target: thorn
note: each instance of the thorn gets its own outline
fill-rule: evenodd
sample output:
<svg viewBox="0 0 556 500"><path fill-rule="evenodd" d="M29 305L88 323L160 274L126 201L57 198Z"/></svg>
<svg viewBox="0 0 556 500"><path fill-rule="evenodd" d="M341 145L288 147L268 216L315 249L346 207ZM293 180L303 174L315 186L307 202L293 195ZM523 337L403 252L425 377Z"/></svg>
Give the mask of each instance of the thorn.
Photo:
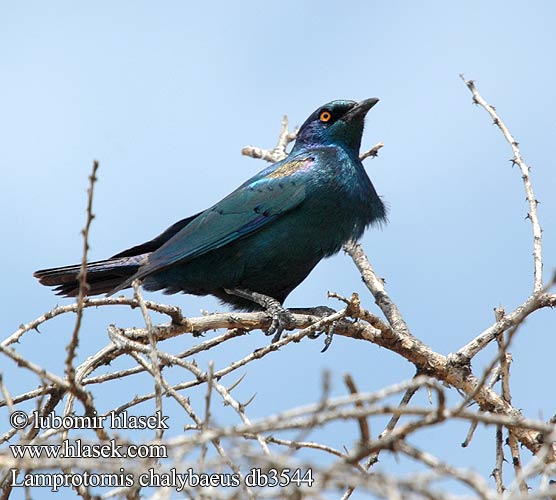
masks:
<svg viewBox="0 0 556 500"><path fill-rule="evenodd" d="M252 397L246 402L242 404L240 404L241 408L244 409L254 400L257 394L258 393L254 393Z"/></svg>
<svg viewBox="0 0 556 500"><path fill-rule="evenodd" d="M232 392L244 379L246 375L246 373L245 373L239 377L239 379L230 386L227 388L228 392Z"/></svg>

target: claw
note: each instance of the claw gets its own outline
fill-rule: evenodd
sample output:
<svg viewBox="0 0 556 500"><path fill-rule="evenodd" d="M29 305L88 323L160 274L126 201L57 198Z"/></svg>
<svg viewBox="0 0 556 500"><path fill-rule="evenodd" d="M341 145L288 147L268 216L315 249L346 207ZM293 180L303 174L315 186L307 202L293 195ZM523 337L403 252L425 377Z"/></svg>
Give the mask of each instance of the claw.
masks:
<svg viewBox="0 0 556 500"><path fill-rule="evenodd" d="M281 337L283 331L290 328L295 324L295 320L292 314L288 309L284 308L280 302L273 298L256 292L252 292L248 290L237 288L232 289L224 289L227 293L248 299L263 307L272 319L270 327L265 331L265 335L269 336L273 335L272 343L277 342Z"/></svg>
<svg viewBox="0 0 556 500"><path fill-rule="evenodd" d="M321 331L316 331L307 335L308 338L312 340L319 338L324 332L323 330L319 330Z"/></svg>
<svg viewBox="0 0 556 500"><path fill-rule="evenodd" d="M321 353L323 353L330 347L333 337L337 323L336 321L322 328L322 330L314 332L307 336L311 339L316 339L320 337L324 332L326 335L323 350L322 348Z"/></svg>
<svg viewBox="0 0 556 500"><path fill-rule="evenodd" d="M294 318L290 311L278 303L267 306L267 311L272 319L269 329L265 331L265 335L269 336L273 335L272 343L279 341L284 330L289 329L295 322Z"/></svg>
<svg viewBox="0 0 556 500"><path fill-rule="evenodd" d="M322 348L321 353L324 353L330 346L332 342L334 333L336 326L337 322L333 322L326 327L326 336L323 349Z"/></svg>

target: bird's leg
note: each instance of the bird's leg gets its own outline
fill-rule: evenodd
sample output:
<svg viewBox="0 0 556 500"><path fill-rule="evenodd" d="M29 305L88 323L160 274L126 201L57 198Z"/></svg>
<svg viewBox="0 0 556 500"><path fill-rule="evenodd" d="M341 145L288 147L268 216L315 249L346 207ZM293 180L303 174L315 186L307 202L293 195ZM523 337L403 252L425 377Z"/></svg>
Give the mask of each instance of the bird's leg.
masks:
<svg viewBox="0 0 556 500"><path fill-rule="evenodd" d="M261 306L272 318L272 322L269 328L265 333L267 336L274 335L272 342L277 342L280 338L283 331L293 325L295 321L293 316L288 309L283 307L278 300L266 295L240 288L226 289L225 287L225 292L251 301Z"/></svg>

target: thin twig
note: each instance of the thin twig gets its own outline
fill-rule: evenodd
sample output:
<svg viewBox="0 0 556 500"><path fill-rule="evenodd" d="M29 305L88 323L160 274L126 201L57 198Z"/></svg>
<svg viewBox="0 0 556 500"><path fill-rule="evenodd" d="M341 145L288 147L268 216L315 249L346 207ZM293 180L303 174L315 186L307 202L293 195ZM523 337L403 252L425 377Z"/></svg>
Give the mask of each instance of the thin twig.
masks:
<svg viewBox="0 0 556 500"><path fill-rule="evenodd" d="M537 213L537 205L539 203L534 194L530 176L530 169L522 158L518 143L514 138L506 126L499 117L494 107L486 102L479 93L473 80L466 80L462 74L460 77L472 93L474 103L482 107L486 110L493 120L495 125L499 128L512 149L513 155L511 161L513 165L518 165L521 172L523 182L527 201L529 205L529 212L527 216L530 220L532 225L533 241L534 277L533 293L539 292L543 289L542 270L543 266L542 257L542 232Z"/></svg>
<svg viewBox="0 0 556 500"><path fill-rule="evenodd" d="M142 315L144 319L148 336L149 345L150 345L149 355L151 362L151 370L153 377L155 392L155 400L156 410L160 416L163 414L162 403L162 381L158 357L156 333L154 328L147 308L140 290L140 280L134 280L132 284L134 292L134 298L139 303ZM161 439L163 435L164 429L159 427L156 431L156 435L157 439Z"/></svg>
<svg viewBox="0 0 556 500"><path fill-rule="evenodd" d="M368 443L370 440L370 431L368 423L366 418L363 418L358 421L360 430L360 443ZM350 394L355 395L359 392L351 375L346 373L344 376L344 382L350 393ZM362 403L359 402L355 405L361 407Z"/></svg>
<svg viewBox="0 0 556 500"><path fill-rule="evenodd" d="M79 289L77 298L76 317L76 321L71 340L67 347L66 370L66 374L70 384L74 384L75 380L75 370L73 364L79 340L79 333L82 320L85 298L88 292L87 275L87 259L89 247L89 231L94 216L92 209L94 190L94 186L97 179L96 175L99 165L98 161L94 160L93 165L92 172L89 178L90 183L87 192L88 195L86 212L87 216L85 227L82 231L83 239L83 245L81 267L78 275Z"/></svg>
<svg viewBox="0 0 556 500"><path fill-rule="evenodd" d="M290 133L288 129L288 119L286 115L284 115L281 124L281 132L280 132L277 144L274 149L268 150L253 146L245 146L241 152L244 156L248 156L252 158L259 159L272 163L275 163L284 159L287 155L286 149L288 145L296 139L298 129L296 129Z"/></svg>
<svg viewBox="0 0 556 500"><path fill-rule="evenodd" d="M378 151L385 146L383 142L378 142L375 146L368 150L360 154L360 160L362 161L369 157L372 158L376 158L378 155Z"/></svg>
<svg viewBox="0 0 556 500"><path fill-rule="evenodd" d="M411 336L409 328L402 316L397 306L386 292L383 280L378 277L359 243L353 241L344 245L343 249L353 260L361 275L365 284L371 292L375 299L375 301L384 314L390 325L395 331L405 336Z"/></svg>

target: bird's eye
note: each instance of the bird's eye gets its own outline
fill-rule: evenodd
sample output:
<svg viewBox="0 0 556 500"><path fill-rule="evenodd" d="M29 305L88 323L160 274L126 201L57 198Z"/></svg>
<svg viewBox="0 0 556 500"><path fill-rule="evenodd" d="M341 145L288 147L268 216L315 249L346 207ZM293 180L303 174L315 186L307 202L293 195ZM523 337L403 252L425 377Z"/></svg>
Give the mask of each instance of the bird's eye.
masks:
<svg viewBox="0 0 556 500"><path fill-rule="evenodd" d="M325 123L329 121L331 118L332 117L330 112L325 110L320 113L320 118L319 116L320 121Z"/></svg>

